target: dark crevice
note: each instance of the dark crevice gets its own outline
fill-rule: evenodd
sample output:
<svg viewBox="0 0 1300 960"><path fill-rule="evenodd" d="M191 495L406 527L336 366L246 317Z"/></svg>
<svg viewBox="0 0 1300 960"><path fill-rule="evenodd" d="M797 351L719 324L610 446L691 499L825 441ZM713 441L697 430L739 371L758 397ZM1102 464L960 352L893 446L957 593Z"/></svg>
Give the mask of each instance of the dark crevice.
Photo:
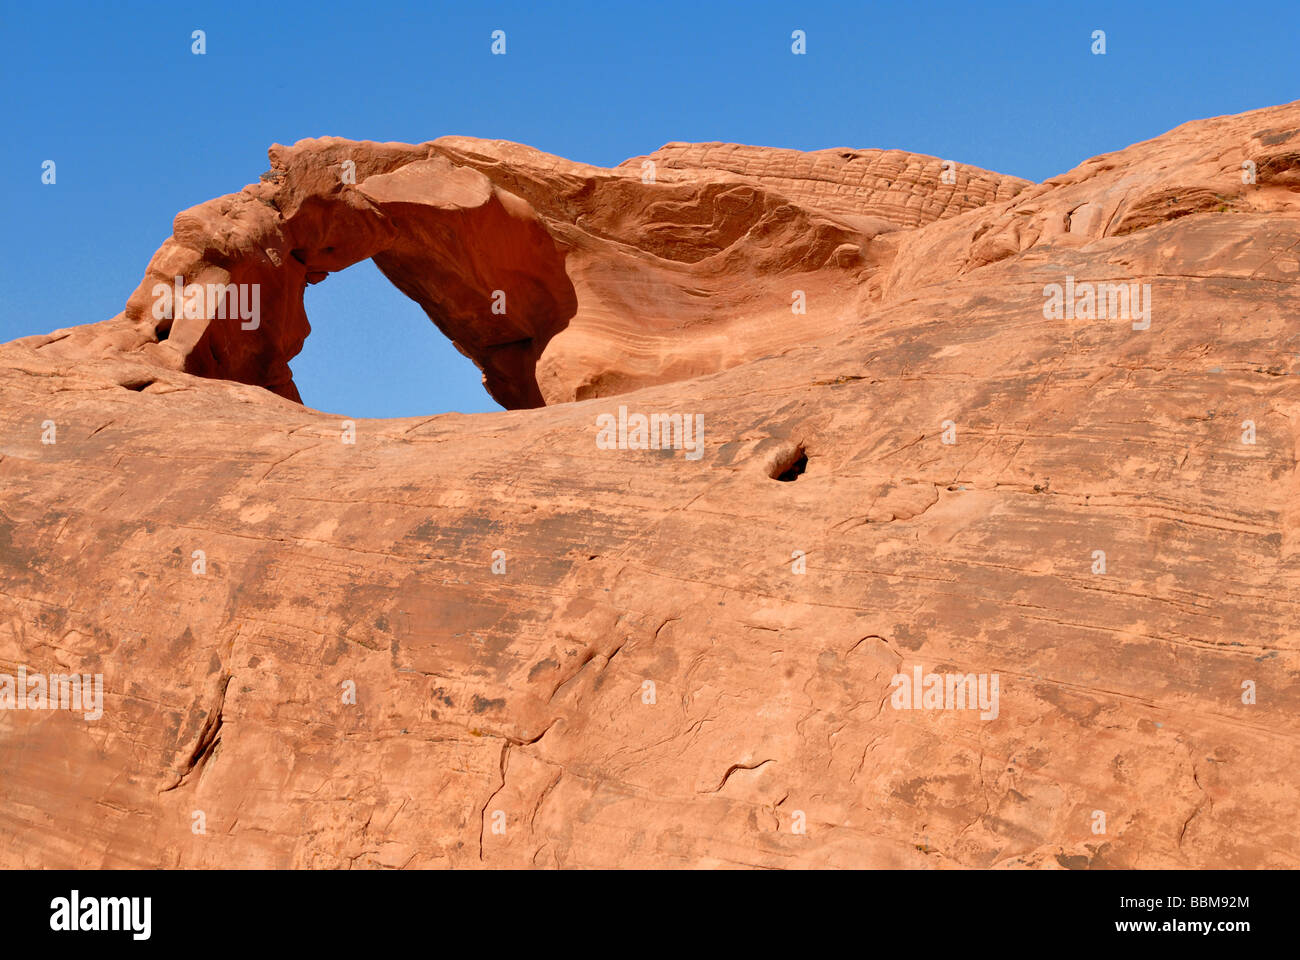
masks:
<svg viewBox="0 0 1300 960"><path fill-rule="evenodd" d="M773 478L782 482L793 482L806 471L808 463L808 456L801 445L789 457L784 459L777 464L772 473Z"/></svg>
<svg viewBox="0 0 1300 960"><path fill-rule="evenodd" d="M221 682L213 708L209 711L194 747L174 782L161 792L167 792L175 789L183 784L193 775L202 770L206 762L214 755L219 744L223 723L223 713L226 694L231 678L228 674Z"/></svg>
<svg viewBox="0 0 1300 960"><path fill-rule="evenodd" d="M769 763L776 762L769 758L752 764L738 763L732 764L724 773L717 787L709 791L696 791L699 792L716 793L720 792L727 783L732 775L738 771L750 771L758 769Z"/></svg>

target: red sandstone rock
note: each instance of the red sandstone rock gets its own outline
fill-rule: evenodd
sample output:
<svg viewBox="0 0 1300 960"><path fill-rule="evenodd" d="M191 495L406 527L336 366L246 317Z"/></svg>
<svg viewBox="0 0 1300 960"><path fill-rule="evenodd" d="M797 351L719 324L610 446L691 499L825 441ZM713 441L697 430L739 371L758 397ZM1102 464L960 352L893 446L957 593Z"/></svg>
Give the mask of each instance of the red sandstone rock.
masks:
<svg viewBox="0 0 1300 960"><path fill-rule="evenodd" d="M1295 609L1300 599L1300 348L1300 103L1189 124L1036 185L961 166L897 151L795 151L678 143L606 171L512 144L451 137L416 146L326 139L273 148L264 181L181 213L122 315L0 347L0 671L103 673L103 717L0 709L0 864L7 866L1296 866L1300 690ZM287 366L308 333L302 288L368 256L483 370L486 388L511 411L356 423L301 407ZM702 453L600 448L599 423L618 410L703 417ZM1044 314L1047 288L1069 284L1150 284L1150 323ZM997 711L900 709L893 694L914 672L998 676ZM155 285L185 282L259 284L259 323L156 309Z"/></svg>

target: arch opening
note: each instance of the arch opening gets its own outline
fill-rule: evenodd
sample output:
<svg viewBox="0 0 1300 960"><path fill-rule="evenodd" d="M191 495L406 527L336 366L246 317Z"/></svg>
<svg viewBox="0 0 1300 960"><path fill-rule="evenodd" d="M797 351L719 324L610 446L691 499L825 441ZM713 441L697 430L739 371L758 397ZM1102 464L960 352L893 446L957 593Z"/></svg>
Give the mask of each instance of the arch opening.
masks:
<svg viewBox="0 0 1300 960"><path fill-rule="evenodd" d="M290 361L293 380L305 405L322 411L360 418L415 417L445 410L470 414L503 409L484 389L481 370L432 324L422 309L384 277L372 260L364 260L307 289L304 300L311 329L299 354Z"/></svg>

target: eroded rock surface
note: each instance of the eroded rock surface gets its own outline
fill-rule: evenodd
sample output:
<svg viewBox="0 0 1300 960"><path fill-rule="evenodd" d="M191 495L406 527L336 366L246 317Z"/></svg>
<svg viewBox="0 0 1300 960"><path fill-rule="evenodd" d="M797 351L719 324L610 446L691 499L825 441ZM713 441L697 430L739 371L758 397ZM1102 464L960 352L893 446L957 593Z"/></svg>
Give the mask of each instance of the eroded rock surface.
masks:
<svg viewBox="0 0 1300 960"><path fill-rule="evenodd" d="M1286 867L1297 866L1300 550L1300 103L1188 124L1038 185L899 151L790 151L717 144L674 144L606 170L512 144L451 137L416 146L323 139L274 149L262 182L180 214L122 315L0 347L0 671L103 673L103 717L0 709L0 864L7 866L469 866ZM303 286L369 256L477 363L506 413L355 422L302 407L287 366L308 332ZM155 311L154 286L174 278L261 285L261 323ZM597 422L619 409L703 418L702 451L601 449ZM915 672L999 677L997 709L900 709L892 692ZM1044 312L1051 286L1123 285L1150 313Z"/></svg>

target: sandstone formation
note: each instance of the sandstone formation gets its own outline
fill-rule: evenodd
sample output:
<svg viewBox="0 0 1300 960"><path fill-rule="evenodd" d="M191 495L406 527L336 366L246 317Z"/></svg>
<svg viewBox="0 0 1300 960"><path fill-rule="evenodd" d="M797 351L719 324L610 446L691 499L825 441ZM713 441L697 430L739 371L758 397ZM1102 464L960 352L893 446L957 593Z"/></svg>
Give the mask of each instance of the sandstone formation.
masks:
<svg viewBox="0 0 1300 960"><path fill-rule="evenodd" d="M897 151L824 151L812 154L720 144L674 145L611 170L577 164L513 143L448 137L422 145L360 143L330 138L270 149L272 169L256 184L181 213L121 316L74 332L51 350L62 357L123 355L165 368L263 386L287 398L299 399L288 365L310 331L301 296L306 285L368 257L484 371L485 388L509 409L608 395L713 372L826 333L825 311L792 315L791 296L796 287L850 314L854 296L892 255L890 233L1015 195L1027 182L953 166L952 185L941 182L941 161ZM163 303L155 288L171 286L178 275L188 284L258 284L262 324L254 330L214 302L193 316Z"/></svg>
<svg viewBox="0 0 1300 960"><path fill-rule="evenodd" d="M895 150L792 151L723 144L675 144L604 170L514 144L450 136L417 146L324 139L273 147L261 182L183 212L118 317L0 346L0 672L103 674L103 716L92 721L68 710L0 710L0 865L54 867L824 866L839 867L1296 867L1300 858L1294 815L1300 796L1300 459L1300 103L1189 124L1038 184ZM504 413L351 422L302 405L288 366L309 332L303 288L368 257L478 366ZM898 679L919 674L997 676L996 709L902 709ZM630 413L681 415L703 426L698 449L605 449L599 423ZM160 295L180 275L184 283L257 285L257 321Z"/></svg>

